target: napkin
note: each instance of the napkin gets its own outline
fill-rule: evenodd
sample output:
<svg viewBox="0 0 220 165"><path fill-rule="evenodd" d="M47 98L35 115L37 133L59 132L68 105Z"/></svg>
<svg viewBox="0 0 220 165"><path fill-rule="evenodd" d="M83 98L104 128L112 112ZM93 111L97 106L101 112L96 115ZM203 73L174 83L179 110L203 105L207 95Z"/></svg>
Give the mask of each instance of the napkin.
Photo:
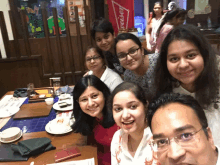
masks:
<svg viewBox="0 0 220 165"><path fill-rule="evenodd" d="M74 88L72 87L70 87L67 85L63 87L61 87L58 89L60 93L64 93L71 94L71 96Z"/></svg>
<svg viewBox="0 0 220 165"><path fill-rule="evenodd" d="M12 144L11 147L14 152L18 152L19 153L23 156L32 156L37 155L44 152L55 149L57 148L55 147L51 144L51 140L48 138L44 137L42 138L38 138L30 139L18 142L18 144Z"/></svg>
<svg viewBox="0 0 220 165"><path fill-rule="evenodd" d="M9 144L1 144L0 147L0 162L7 162L11 161L9 162L13 161L11 162L16 161L27 161L29 157L30 156L22 156L18 153L16 153L11 149L11 145Z"/></svg>
<svg viewBox="0 0 220 165"><path fill-rule="evenodd" d="M27 88L19 88L15 90L13 96L16 97L27 97Z"/></svg>

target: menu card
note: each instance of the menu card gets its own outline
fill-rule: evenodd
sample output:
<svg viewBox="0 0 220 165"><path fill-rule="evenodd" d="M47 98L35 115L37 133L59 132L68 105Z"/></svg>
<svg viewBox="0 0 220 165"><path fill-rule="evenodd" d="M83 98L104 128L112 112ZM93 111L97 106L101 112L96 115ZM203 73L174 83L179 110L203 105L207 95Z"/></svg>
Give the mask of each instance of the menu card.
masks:
<svg viewBox="0 0 220 165"><path fill-rule="evenodd" d="M6 95L0 102L0 109L6 108L10 108L15 107L19 108L27 98L28 97L21 97L17 98L12 96L14 95Z"/></svg>
<svg viewBox="0 0 220 165"><path fill-rule="evenodd" d="M94 158L89 158L91 159L80 160L76 161L72 161L59 163L47 164L48 165L95 165L95 161Z"/></svg>

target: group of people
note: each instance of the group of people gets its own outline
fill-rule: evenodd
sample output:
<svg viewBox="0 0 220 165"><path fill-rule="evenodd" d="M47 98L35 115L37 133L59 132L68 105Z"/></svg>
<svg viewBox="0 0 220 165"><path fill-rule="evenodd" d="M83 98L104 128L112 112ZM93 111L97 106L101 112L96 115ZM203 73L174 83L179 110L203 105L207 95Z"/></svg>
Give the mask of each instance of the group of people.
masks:
<svg viewBox="0 0 220 165"><path fill-rule="evenodd" d="M156 16L159 12L162 18L161 23L156 31L156 41L163 34L160 45L154 53L149 54L149 50L144 49L139 39L135 35L128 33L123 33L114 38L114 31L111 23L105 19L99 19L94 21L91 32L97 47L89 47L85 54L85 64L89 71L79 80L75 86L73 93L73 98L74 106L73 113L75 121L72 127L74 132L77 132L87 136L88 145L93 145L97 146L98 152L98 165L106 165L110 164L115 165L133 164L156 165L190 164L205 165L220 165L220 158L219 151L220 141L218 129L220 131L220 113L219 108L220 104L219 95L219 58L213 51L208 41L197 28L191 25L183 25L170 22L178 22L179 18L185 18L184 10L178 8L167 13L163 17L163 11L156 12L157 8L163 7L159 3L154 6ZM168 26L173 25L165 35L160 32ZM159 17L155 16L156 21Z"/></svg>

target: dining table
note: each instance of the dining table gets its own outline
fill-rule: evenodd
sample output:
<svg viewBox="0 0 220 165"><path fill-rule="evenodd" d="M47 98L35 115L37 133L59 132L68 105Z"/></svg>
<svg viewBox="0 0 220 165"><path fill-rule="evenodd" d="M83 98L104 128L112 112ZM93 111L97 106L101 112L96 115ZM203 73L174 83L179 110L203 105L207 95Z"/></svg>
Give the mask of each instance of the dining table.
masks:
<svg viewBox="0 0 220 165"><path fill-rule="evenodd" d="M55 163L55 154L60 151L69 147L71 147L75 146L79 148L81 155L79 156L62 161L63 162L73 161L78 160L83 160L87 159L94 158L95 164L96 165L98 165L97 156L97 148L93 146L87 145L87 137L82 135L83 134L73 132L73 131L63 134L51 134L45 131L45 128L41 127L43 128L39 129L33 129L37 131L27 131L23 133L22 137L18 140L14 142L9 144L16 144L20 141L36 138L40 138L45 137L50 139L51 140L51 144L57 148L55 150L51 150L40 154L39 155L30 157L27 161L7 162L0 162L0 165L15 165L19 164L26 165L42 165ZM25 126L25 122L28 129L31 124L29 123L37 119L39 122L42 118L41 117L35 118L26 119L14 120L13 121L12 116L5 125L7 127L11 127L10 122L13 123L19 121L21 124L22 122ZM51 116L55 117L56 115L56 111L52 108L50 113L49 116ZM7 95L13 95L13 91L8 91L2 98ZM42 122L41 121L41 125L45 126L47 124ZM34 103L36 106L41 103ZM33 104L31 103L25 102L28 104ZM0 128L4 130L4 127ZM42 109L38 109L39 111ZM1 141L0 145L2 145ZM45 105L46 107L46 102Z"/></svg>

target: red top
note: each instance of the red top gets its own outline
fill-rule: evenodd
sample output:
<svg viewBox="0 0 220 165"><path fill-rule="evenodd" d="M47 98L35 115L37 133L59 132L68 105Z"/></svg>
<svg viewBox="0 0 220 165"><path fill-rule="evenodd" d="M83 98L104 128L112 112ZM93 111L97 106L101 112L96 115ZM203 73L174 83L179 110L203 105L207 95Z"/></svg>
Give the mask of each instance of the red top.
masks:
<svg viewBox="0 0 220 165"><path fill-rule="evenodd" d="M112 127L108 128L104 128L100 123L100 120L98 119L96 119L95 126L93 130L93 137L91 137L87 140L91 143L94 144L96 144L98 151L98 165L111 165L111 156L110 147L113 136L116 131L121 128L119 128L115 123Z"/></svg>

